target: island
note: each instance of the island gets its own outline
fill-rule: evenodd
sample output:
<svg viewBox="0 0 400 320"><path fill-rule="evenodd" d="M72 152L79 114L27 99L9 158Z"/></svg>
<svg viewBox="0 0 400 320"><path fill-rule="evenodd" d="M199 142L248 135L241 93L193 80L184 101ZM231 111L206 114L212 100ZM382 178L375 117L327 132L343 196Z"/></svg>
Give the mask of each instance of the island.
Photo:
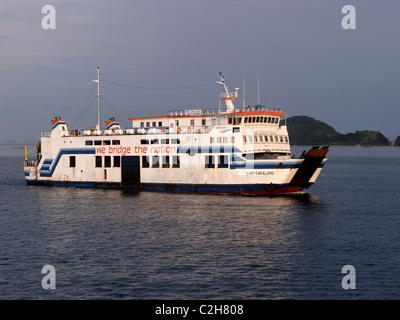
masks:
<svg viewBox="0 0 400 320"><path fill-rule="evenodd" d="M343 145L354 146L358 145L363 146L387 146L391 145L389 140L380 132L367 130L357 131L353 133L342 134L336 131L332 126L308 116L301 115L299 116L293 116L286 119L287 128L291 141L289 142L293 145ZM400 137L395 140L400 144Z"/></svg>

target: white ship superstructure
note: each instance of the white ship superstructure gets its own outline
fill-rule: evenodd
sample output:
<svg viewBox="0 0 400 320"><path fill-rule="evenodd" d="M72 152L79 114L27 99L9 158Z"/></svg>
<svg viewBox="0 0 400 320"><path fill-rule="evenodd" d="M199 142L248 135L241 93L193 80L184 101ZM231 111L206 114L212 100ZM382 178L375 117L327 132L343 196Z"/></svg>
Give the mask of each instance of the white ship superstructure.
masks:
<svg viewBox="0 0 400 320"><path fill-rule="evenodd" d="M26 182L30 184L87 187L135 188L152 191L203 193L264 194L278 194L299 191L309 187L315 182L325 162L328 147L314 147L298 159L291 156L290 142L282 111L278 109L257 105L252 107L238 108L234 107L234 101L238 99L238 88L230 92L223 78L220 74L225 91L219 98L226 103L226 107L213 110L196 109L170 111L166 116L128 118L133 123L131 128L122 129L118 121L112 118L106 121L104 131L100 127L100 106L98 106L98 122L95 128L83 130L70 130L66 122L58 117L53 120L51 130L42 132L36 161L30 161L26 155L24 169ZM99 73L96 82L100 82Z"/></svg>

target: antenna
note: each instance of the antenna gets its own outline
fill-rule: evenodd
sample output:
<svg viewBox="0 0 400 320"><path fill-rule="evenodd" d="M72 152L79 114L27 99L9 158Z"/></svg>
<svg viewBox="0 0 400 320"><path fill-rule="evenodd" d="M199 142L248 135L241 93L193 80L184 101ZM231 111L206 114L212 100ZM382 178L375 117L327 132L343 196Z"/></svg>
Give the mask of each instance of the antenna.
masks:
<svg viewBox="0 0 400 320"><path fill-rule="evenodd" d="M259 68L257 65L257 73L258 89L258 105L260 105L260 88L259 73Z"/></svg>
<svg viewBox="0 0 400 320"><path fill-rule="evenodd" d="M246 90L245 83L245 68L243 65L243 110L245 107L245 94Z"/></svg>
<svg viewBox="0 0 400 320"><path fill-rule="evenodd" d="M97 95L98 99L98 110L97 129L100 130L100 75L99 68L98 66L97 79L98 80L92 80L93 82L97 82L98 86L98 91Z"/></svg>

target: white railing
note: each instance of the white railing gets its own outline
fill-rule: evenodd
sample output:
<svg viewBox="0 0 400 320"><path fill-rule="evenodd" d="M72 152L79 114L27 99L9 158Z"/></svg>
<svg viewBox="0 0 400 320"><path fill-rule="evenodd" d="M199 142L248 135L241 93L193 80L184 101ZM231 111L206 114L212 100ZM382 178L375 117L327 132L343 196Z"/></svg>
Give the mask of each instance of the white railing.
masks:
<svg viewBox="0 0 400 320"><path fill-rule="evenodd" d="M226 93L226 92L224 93L220 93L220 99L236 98L238 98L238 92L236 91L234 92L230 92Z"/></svg>

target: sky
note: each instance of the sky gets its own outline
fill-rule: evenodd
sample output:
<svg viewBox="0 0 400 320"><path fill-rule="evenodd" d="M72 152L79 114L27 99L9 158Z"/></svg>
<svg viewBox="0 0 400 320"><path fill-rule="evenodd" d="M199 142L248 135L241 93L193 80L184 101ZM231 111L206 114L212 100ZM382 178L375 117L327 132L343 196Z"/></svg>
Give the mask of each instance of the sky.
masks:
<svg viewBox="0 0 400 320"><path fill-rule="evenodd" d="M233 88L240 88L236 107L242 107L245 82L245 104L255 105L260 98L261 104L282 109L287 116L306 115L327 123L343 134L360 130L376 130L381 132L391 141L400 135L400 20L398 16L400 4L399 0L300 0L45 0L0 0L0 144L29 144L39 141L41 130L51 130L51 119L59 115L74 129L84 129L97 125L96 85L92 80L97 79L97 67L100 67L101 113L102 121L115 117L125 129L131 126L130 117L166 115L168 111L179 109L217 109L222 86L218 84L220 71L224 75L226 83ZM342 8L350 3L355 9L355 29L343 29L342 22L349 12L342 13ZM42 13L44 5L52 5L55 9L55 29L43 29L42 20L48 24L48 12ZM258 95L258 77L261 91Z"/></svg>

